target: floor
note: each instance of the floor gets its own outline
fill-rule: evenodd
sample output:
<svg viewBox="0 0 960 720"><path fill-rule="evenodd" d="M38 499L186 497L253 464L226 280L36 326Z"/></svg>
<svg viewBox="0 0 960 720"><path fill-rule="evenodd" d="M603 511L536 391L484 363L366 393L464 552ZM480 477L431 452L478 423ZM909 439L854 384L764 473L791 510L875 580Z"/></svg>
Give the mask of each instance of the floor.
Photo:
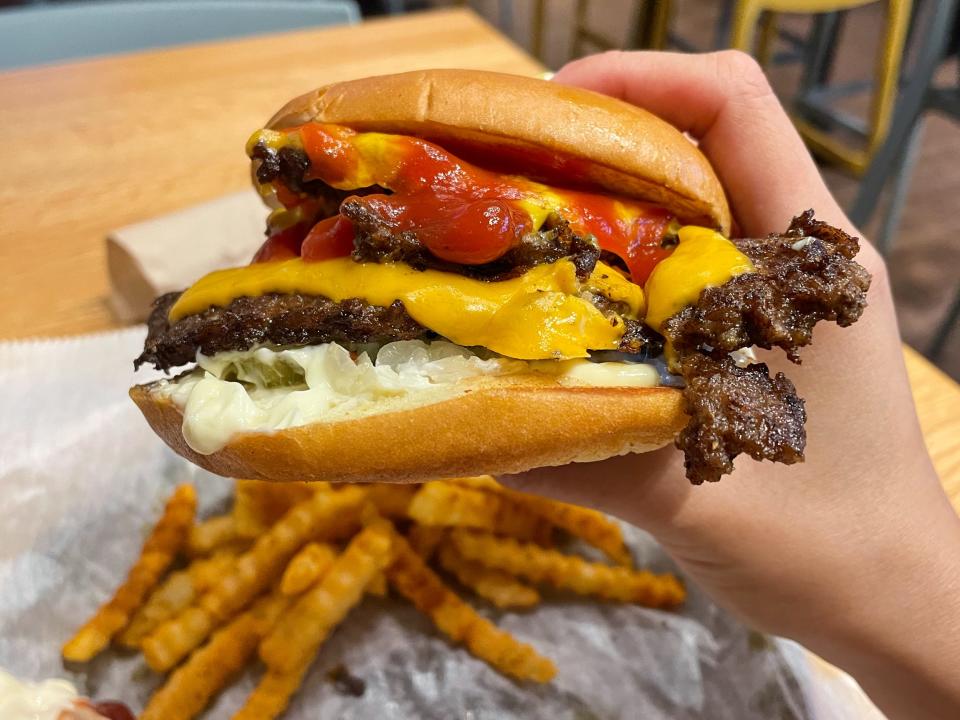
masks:
<svg viewBox="0 0 960 720"><path fill-rule="evenodd" d="M903 340L922 351L926 351L954 293L960 288L960 223L951 215L960 192L960 126L942 117L930 116L925 125L920 156L911 184L904 214L888 259ZM883 21L882 4L852 11L840 42L835 79L869 79ZM575 0L548 0L541 55L546 65L555 69L571 58L573 20L575 16ZM674 0L673 31L695 46L707 49L712 45L720 3L716 0ZM471 0L471 6L529 50L533 0ZM633 0L592 0L588 7L588 26L610 39L614 47L626 42L635 6ZM857 190L857 181L837 170L823 168L828 183L842 204L850 203ZM960 381L960 328L954 330L938 364L949 374ZM770 74L775 90L787 101L792 96L799 75L795 67L775 67ZM808 19L791 16L784 21L788 28L803 31ZM864 109L866 98L852 99L850 110ZM874 226L868 224L865 233L869 238ZM956 68L944 68L944 74L956 73ZM451 3L438 0L433 4L446 5Z"/></svg>

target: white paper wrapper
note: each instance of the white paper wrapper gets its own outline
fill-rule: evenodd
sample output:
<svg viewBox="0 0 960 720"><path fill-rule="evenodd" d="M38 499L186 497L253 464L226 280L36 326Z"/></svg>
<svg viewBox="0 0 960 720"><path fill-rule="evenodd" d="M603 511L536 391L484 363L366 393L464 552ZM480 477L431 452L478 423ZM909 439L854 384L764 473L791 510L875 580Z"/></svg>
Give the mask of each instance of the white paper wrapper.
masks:
<svg viewBox="0 0 960 720"><path fill-rule="evenodd" d="M399 599L365 599L325 645L287 715L292 720L311 718L475 718L609 718L749 720L865 717L850 699L857 691L846 676L829 677L813 670L798 646L751 633L691 588L690 600L680 614L548 595L543 605L528 613L499 613L473 599L481 612L558 663L557 680L543 687L516 684L443 639L426 619ZM142 345L143 329L74 339L0 344L0 387L4 388L0 436L0 666L23 678L68 677L88 696L123 700L137 712L160 681L138 657L110 651L85 667L64 668L58 654L62 643L114 589L137 553L141 541L176 482L191 481L198 486L204 512L224 506L232 484L181 461L156 438L125 393L135 379L130 362ZM228 718L254 685L259 669L251 669L221 695L205 717ZM672 565L646 533L630 528L627 536L639 564L662 570ZM339 663L367 684L360 698L339 693L326 674Z"/></svg>

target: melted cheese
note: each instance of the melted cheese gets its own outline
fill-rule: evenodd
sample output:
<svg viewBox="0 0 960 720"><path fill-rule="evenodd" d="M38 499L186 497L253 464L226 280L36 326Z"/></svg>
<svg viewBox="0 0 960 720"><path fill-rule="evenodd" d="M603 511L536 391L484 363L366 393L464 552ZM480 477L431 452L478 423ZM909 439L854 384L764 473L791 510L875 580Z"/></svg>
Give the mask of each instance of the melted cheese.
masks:
<svg viewBox="0 0 960 720"><path fill-rule="evenodd" d="M679 244L671 255L656 265L645 286L647 305L646 324L658 331L667 319L689 305L695 304L705 288L722 285L737 275L755 271L749 257L739 251L732 242L716 231L696 226L685 226L679 230Z"/></svg>
<svg viewBox="0 0 960 720"><path fill-rule="evenodd" d="M644 310L643 290L601 262L583 287L576 277L574 265L568 260L536 266L520 277L493 283L435 270L417 271L404 264L357 263L348 257L309 263L297 259L258 264L210 273L184 292L169 312L171 322L214 306L227 306L234 298L272 293L320 295L337 302L357 297L373 305L387 306L399 299L417 322L459 345L484 347L509 357L521 359L558 359L587 357L589 350L616 349L625 329L621 319L606 317L580 293L587 289L626 304L638 318Z"/></svg>

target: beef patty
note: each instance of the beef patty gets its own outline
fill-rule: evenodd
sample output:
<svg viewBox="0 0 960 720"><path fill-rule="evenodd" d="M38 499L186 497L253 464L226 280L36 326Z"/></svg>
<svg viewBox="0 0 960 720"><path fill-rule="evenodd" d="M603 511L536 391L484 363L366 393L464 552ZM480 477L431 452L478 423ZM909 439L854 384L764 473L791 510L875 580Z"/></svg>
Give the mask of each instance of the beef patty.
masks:
<svg viewBox="0 0 960 720"><path fill-rule="evenodd" d="M814 325L821 320L832 320L845 327L856 321L864 310L871 277L854 259L860 247L857 239L838 229L815 220L811 209L794 219L786 233L761 240L735 240L737 246L752 259L756 272L738 276L721 286L706 289L696 303L666 320L664 334L676 352L674 367L685 378L685 405L691 420L677 438L677 446L684 451L687 476L695 484L716 480L733 469L733 459L744 451L756 460L765 459L788 464L802 460L806 437L803 401L797 397L793 384L780 372L772 379L763 363L740 368L727 355L732 351L747 347L782 348L793 362L799 363L798 349L810 342Z"/></svg>

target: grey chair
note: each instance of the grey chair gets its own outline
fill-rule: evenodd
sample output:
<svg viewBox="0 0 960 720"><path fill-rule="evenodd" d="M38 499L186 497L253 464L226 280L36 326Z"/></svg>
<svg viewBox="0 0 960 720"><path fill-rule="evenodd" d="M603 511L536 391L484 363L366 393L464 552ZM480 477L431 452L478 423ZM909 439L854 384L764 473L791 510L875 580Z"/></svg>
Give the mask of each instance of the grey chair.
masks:
<svg viewBox="0 0 960 720"><path fill-rule="evenodd" d="M107 54L310 27L358 22L360 15L356 3L350 0L144 0L140 2L121 1L48 5L0 10L0 70Z"/></svg>
<svg viewBox="0 0 960 720"><path fill-rule="evenodd" d="M889 135L874 157L864 176L849 213L851 219L858 227L865 225L878 207L885 189L889 184L889 201L882 216L880 231L877 236L877 247L884 255L888 253L905 201L910 177L917 155L924 115L934 110L960 123L960 75L955 76L953 84L942 86L934 85L934 77L941 64L949 55L958 53L950 44L960 23L958 12L959 0L933 0L927 9L927 16L916 58L901 89ZM934 335L926 356L935 361L939 358L953 329L960 319L960 282L950 306Z"/></svg>

